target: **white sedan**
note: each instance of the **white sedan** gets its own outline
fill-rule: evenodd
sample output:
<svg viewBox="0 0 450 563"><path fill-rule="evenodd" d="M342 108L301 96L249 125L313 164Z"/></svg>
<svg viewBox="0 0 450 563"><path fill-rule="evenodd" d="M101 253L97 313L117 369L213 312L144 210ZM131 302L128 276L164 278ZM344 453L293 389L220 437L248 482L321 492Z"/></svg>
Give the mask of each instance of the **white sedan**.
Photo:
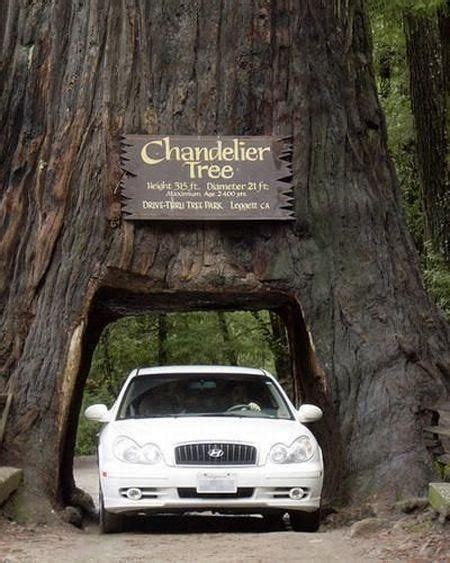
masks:
<svg viewBox="0 0 450 563"><path fill-rule="evenodd" d="M178 366L134 369L129 376L110 411L105 405L91 405L84 414L88 419L105 423L99 438L98 456L100 479L100 526L103 533L120 531L124 516L131 514L150 515L160 513L211 511L223 513L258 513L274 521L289 512L292 529L302 531L315 531L319 528L323 469L322 452L314 436L304 424L320 419L323 412L316 406L303 404L297 411L275 378L265 370L222 366Z"/></svg>

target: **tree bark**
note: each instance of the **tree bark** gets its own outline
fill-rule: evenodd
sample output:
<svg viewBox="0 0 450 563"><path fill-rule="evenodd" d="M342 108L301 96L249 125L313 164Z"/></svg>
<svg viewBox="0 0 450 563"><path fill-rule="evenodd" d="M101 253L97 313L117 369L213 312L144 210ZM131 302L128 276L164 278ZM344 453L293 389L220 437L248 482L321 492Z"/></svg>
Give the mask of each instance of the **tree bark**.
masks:
<svg viewBox="0 0 450 563"><path fill-rule="evenodd" d="M450 202L448 126L449 72L448 52L450 39L447 33L449 28L447 11L442 10L435 14L427 15L410 11L405 13L404 21L410 77L411 104L416 129L418 166L421 175L422 199L425 215L426 233L434 248L450 261Z"/></svg>
<svg viewBox="0 0 450 563"><path fill-rule="evenodd" d="M103 366L104 366L102 382L101 383L107 387L110 394L114 396L118 392L114 385L113 367L110 355L110 332L107 326L100 338L100 342L103 359Z"/></svg>
<svg viewBox="0 0 450 563"><path fill-rule="evenodd" d="M225 315L223 311L219 311L217 314L218 323L223 340L224 344L224 349L228 364L234 366L238 365L237 356L235 351Z"/></svg>
<svg viewBox="0 0 450 563"><path fill-rule="evenodd" d="M25 466L24 500L37 496L67 502L73 486L70 475L76 423L91 355L103 326L121 315L153 310L264 308L280 310L288 320L289 336L295 359L295 372L305 400L323 405L327 416L317 428L324 450L328 491L346 491L358 498L384 490L419 493L429 475L430 461L423 439L420 411L449 390L448 329L422 289L416 253L403 221L398 187L387 150L385 127L374 84L368 26L361 1L256 1L202 0L47 2L5 1L0 28L2 46L0 106L1 171L0 294L1 304L0 367L15 395L3 450L4 461ZM203 224L132 222L121 221L118 188L121 179L119 137L123 133L176 134L267 134L294 136L295 223Z"/></svg>
<svg viewBox="0 0 450 563"><path fill-rule="evenodd" d="M279 315L271 311L269 314L272 337L272 350L274 357L275 367L278 378L284 388L288 390L288 394L292 396L292 389L290 388L292 384L292 369L289 351L289 345L285 326Z"/></svg>
<svg viewBox="0 0 450 563"><path fill-rule="evenodd" d="M275 371L278 379L292 399L294 396L292 370L292 363L290 355L288 338L285 324L279 315L273 311L269 311L269 322L268 324L257 310L253 315L258 324L267 345L271 351L274 359Z"/></svg>
<svg viewBox="0 0 450 563"><path fill-rule="evenodd" d="M168 363L167 346L168 330L167 315L163 313L160 313L157 318L158 320L158 329L157 333L158 343L158 365L165 365Z"/></svg>

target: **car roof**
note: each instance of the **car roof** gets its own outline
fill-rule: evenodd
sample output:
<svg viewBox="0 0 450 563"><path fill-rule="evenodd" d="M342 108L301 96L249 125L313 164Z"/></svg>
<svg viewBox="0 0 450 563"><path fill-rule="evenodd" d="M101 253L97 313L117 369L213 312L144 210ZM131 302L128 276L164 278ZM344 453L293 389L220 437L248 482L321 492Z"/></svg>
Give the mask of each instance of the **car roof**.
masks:
<svg viewBox="0 0 450 563"><path fill-rule="evenodd" d="M173 366L145 367L138 368L134 374L134 376L147 375L180 374L184 373L189 374L203 373L214 374L248 374L262 376L266 376L267 372L262 369L232 366L208 365L177 365Z"/></svg>

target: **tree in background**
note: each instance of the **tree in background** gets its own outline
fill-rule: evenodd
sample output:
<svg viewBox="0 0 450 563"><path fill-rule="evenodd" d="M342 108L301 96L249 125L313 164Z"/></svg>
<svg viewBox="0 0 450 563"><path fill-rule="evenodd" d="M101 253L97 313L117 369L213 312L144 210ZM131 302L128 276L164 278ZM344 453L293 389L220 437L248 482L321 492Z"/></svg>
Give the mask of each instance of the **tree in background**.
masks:
<svg viewBox="0 0 450 563"><path fill-rule="evenodd" d="M227 321L226 315L222 310L217 313L217 318L222 336L223 340L223 345L225 354L227 359L226 363L232 366L237 366L238 362L237 355L234 348L232 338Z"/></svg>
<svg viewBox="0 0 450 563"><path fill-rule="evenodd" d="M450 260L450 210L448 142L448 113L447 101L450 93L448 87L450 77L447 74L449 70L445 55L450 41L450 36L441 34L449 31L446 2L431 12L423 10L404 9L404 24L406 40L406 48L410 77L410 87L411 103L415 126L417 142L417 159L421 180L423 205L427 238L432 242L434 250L439 251L447 261Z"/></svg>
<svg viewBox="0 0 450 563"><path fill-rule="evenodd" d="M167 314L161 313L157 315L157 331L158 353L158 365L167 365L168 361L167 341L169 328L168 324L168 319Z"/></svg>
<svg viewBox="0 0 450 563"><path fill-rule="evenodd" d="M445 0L431 0L427 1L403 0L384 1L376 0L371 2L371 16L374 40L374 58L380 99L385 110L389 136L389 145L398 173L408 225L421 255L424 279L433 296L446 315L450 318L450 249L449 245L450 231L449 150L449 55L450 35L449 2Z"/></svg>

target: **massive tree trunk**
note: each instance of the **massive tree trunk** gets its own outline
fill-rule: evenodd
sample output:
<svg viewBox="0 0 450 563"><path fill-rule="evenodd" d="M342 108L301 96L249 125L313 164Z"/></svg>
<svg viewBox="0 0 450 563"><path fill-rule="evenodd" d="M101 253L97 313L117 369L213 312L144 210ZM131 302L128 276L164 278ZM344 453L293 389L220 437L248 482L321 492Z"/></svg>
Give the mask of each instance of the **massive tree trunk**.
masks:
<svg viewBox="0 0 450 563"><path fill-rule="evenodd" d="M421 408L448 393L448 330L429 301L419 278L416 254L403 221L397 184L387 152L385 128L374 85L368 27L360 1L194 1L26 2L5 1L0 27L3 49L0 112L1 160L1 371L15 395L3 450L4 460L25 466L25 499L44 493L51 500L67 501L71 491L70 466L81 395L92 352L104 324L121 315L142 310L265 308L277 310L286 319L298 385L305 400L324 405L327 415L317 430L325 450L329 488L361 496L383 490L420 492L431 465L422 437ZM122 133L181 134L292 134L294 141L295 223L205 224L122 222L119 201L119 137Z"/></svg>
<svg viewBox="0 0 450 563"><path fill-rule="evenodd" d="M436 250L440 251L446 259L450 261L450 202L448 125L449 97L449 57L448 53L450 41L448 34L449 28L449 14L443 9L437 13L429 15L408 11L404 18L407 52L410 74L410 84L411 100L417 138L417 147L418 165L421 177L423 207L425 214L426 234Z"/></svg>

